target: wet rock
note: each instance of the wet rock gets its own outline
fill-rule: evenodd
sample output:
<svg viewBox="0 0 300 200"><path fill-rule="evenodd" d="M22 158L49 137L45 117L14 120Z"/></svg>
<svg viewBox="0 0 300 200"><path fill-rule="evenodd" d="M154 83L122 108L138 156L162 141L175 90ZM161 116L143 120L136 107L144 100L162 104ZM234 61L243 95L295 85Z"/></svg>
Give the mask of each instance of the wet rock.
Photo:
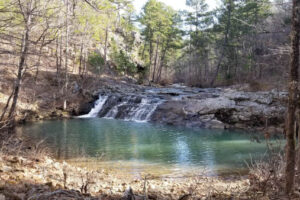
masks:
<svg viewBox="0 0 300 200"><path fill-rule="evenodd" d="M250 100L250 96L247 94L242 92L232 91L228 91L230 92L226 92L224 95L224 97L228 98L228 99L236 101L241 101Z"/></svg>
<svg viewBox="0 0 300 200"><path fill-rule="evenodd" d="M187 106L183 109L188 113L194 113L202 115L212 114L219 110L220 109L233 109L235 106L235 102L224 97L220 97L218 98L209 98L198 101L189 101L187 102Z"/></svg>
<svg viewBox="0 0 300 200"><path fill-rule="evenodd" d="M99 117L104 117L110 110L121 102L122 102L122 97L119 95L113 95L109 97L103 106L101 111L98 114Z"/></svg>
<svg viewBox="0 0 300 200"><path fill-rule="evenodd" d="M284 121L284 117L285 107L282 102L286 96L285 94L278 95L274 95L274 93L258 92L256 93L232 91L226 92L226 90L217 94L215 98L207 98L196 100L193 98L185 99L175 102L166 102L156 110L152 119L157 122L161 121L168 124L182 125L195 126L209 128L224 128L228 127L237 128L253 128L264 127L266 124L270 126L280 126Z"/></svg>
<svg viewBox="0 0 300 200"><path fill-rule="evenodd" d="M82 115L88 113L94 106L94 102L90 102L86 103L80 104L77 111L75 109L74 111L74 115Z"/></svg>
<svg viewBox="0 0 300 200"><path fill-rule="evenodd" d="M245 129L254 128L262 128L266 126L280 126L284 121L284 114L286 109L284 103L288 94L284 92L270 91L272 92L245 92L236 90L232 88L228 89L212 88L200 89L202 88L192 88L174 85L170 87L158 88L120 84L116 85L113 84L104 86L98 92L98 94L105 94L108 98L98 116L101 117L108 117L112 116L119 119L129 119L133 111L137 110L138 106L141 102L143 98L153 99L157 99L162 102L153 113L150 119L153 122L166 124L192 127L215 128L241 128ZM92 106L88 105L85 111Z"/></svg>

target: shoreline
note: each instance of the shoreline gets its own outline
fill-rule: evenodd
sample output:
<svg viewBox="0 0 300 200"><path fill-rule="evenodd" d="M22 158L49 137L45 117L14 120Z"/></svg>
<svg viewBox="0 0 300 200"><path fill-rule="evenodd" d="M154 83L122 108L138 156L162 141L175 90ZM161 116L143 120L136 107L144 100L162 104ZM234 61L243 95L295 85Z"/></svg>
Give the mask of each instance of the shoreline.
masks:
<svg viewBox="0 0 300 200"><path fill-rule="evenodd" d="M195 176L196 177L200 175L215 178L227 179L247 176L250 170L246 166L238 168L223 167L219 166L219 168L212 169L208 169L208 167L204 167L199 165L192 165L194 166L186 165L170 165L159 163L142 163L138 161L133 161L119 160L113 161L97 160L93 158L81 159L76 158L72 159L58 159L57 161L61 162L65 162L73 166L84 168L88 170L97 171L102 170L107 172L116 174L118 176L128 176L132 178L137 177L142 177L143 175L147 175L155 177L162 177L160 178L169 177L179 177L186 176L191 177Z"/></svg>
<svg viewBox="0 0 300 200"><path fill-rule="evenodd" d="M138 178L119 177L114 174L109 173L105 171L93 171L82 168L76 167L65 162L58 162L49 157L44 157L40 159L16 156L1 155L0 176L1 177L0 192L1 194L1 188L7 191L12 190L16 187L25 189L30 184L31 189L22 195L28 195L33 188L44 188L42 193L47 193L59 190L77 191L78 194L82 193L86 195L87 192L92 196L97 197L101 197L105 199L121 199L130 187L137 198L147 195L149 199L179 199L185 195L189 195L193 190L193 195L198 197L205 198L209 197L214 190L218 190L223 197L218 199L223 199L224 195L227 195L229 191L239 192L235 188L245 188L242 191L249 187L249 183L248 179L240 180L223 180L218 178L202 176L194 177L158 177L146 176ZM14 196L20 196L22 194L13 193ZM146 185L146 193L145 190L145 183Z"/></svg>
<svg viewBox="0 0 300 200"><path fill-rule="evenodd" d="M187 196L191 198L201 199L213 199L220 200L232 198L237 199L260 199L264 193L257 193L256 188L262 180L263 183L265 177L257 174L253 171L242 176L238 175L231 175L228 177L211 177L201 174L197 176L174 176L162 177L143 174L138 177L128 176L128 173L119 174L112 170L91 169L79 167L65 160L57 160L47 154L42 145L34 145L22 140L15 135L11 135L2 145L0 153L0 198L5 196L5 200L14 199L53 199L70 198L77 199L103 199L107 200L118 199L130 199L133 195L136 200L144 199L146 195L148 199L177 200ZM254 176L255 180L260 182L258 183L252 181Z"/></svg>

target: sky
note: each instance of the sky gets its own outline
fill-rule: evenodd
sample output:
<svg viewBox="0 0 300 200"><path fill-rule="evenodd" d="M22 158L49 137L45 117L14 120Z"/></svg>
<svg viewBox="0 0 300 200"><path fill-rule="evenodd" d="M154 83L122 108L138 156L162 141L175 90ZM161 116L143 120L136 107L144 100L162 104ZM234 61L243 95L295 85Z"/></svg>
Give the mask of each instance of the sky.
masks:
<svg viewBox="0 0 300 200"><path fill-rule="evenodd" d="M185 4L186 0L161 0L159 1L163 2L168 5L172 7L176 10L182 10L186 8ZM134 0L133 3L138 14L140 11L147 1L148 0ZM206 0L207 4L211 7L209 8L215 8L218 4L219 0Z"/></svg>

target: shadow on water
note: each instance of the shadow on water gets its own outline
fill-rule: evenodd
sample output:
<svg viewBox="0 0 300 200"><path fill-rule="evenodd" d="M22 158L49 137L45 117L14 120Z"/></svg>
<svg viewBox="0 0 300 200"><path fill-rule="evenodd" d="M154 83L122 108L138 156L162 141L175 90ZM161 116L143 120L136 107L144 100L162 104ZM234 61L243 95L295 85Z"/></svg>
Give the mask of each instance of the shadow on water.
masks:
<svg viewBox="0 0 300 200"><path fill-rule="evenodd" d="M119 170L123 169L132 173L147 172L153 172L159 174L163 174L186 171L208 170L211 175L245 170L245 161L250 161L250 159L258 159L265 154L267 150L263 135L230 130L214 130L176 127L147 123L126 122L126 121L92 118L94 119L77 119L57 121L47 121L27 124L18 128L18 132L23 137L33 142L37 142L46 138L45 143L57 159L64 159L82 166L90 166L94 168L102 168L108 166L112 169Z"/></svg>

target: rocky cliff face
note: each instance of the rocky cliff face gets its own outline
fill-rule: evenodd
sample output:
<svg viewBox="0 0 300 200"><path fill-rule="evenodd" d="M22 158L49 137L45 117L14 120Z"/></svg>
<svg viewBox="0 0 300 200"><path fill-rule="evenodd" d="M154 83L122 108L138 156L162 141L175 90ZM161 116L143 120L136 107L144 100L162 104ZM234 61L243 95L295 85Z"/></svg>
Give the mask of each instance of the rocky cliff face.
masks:
<svg viewBox="0 0 300 200"><path fill-rule="evenodd" d="M142 107L145 100L149 102L154 102L155 109L148 120L152 122L191 127L214 128L231 128L254 129L263 129L270 127L275 131L281 131L284 123L285 109L285 101L287 94L284 92L270 91L272 92L244 92L233 89L226 89L222 88L214 89L205 89L184 87L179 85L174 85L170 87L160 88L145 87L122 84L106 86L97 91L97 94L106 95L108 99L99 113L98 117L104 117L110 112L115 112L116 117L122 119L133 119L127 115L135 116L134 112L138 112Z"/></svg>

